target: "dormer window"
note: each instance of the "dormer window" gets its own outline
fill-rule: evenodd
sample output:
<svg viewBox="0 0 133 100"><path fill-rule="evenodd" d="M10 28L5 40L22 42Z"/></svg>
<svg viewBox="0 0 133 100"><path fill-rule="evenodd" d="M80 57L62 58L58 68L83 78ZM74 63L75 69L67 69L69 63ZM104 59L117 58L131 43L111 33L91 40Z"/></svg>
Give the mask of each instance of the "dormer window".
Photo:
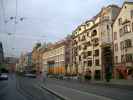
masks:
<svg viewBox="0 0 133 100"><path fill-rule="evenodd" d="M89 27L90 23L87 23L87 27Z"/></svg>

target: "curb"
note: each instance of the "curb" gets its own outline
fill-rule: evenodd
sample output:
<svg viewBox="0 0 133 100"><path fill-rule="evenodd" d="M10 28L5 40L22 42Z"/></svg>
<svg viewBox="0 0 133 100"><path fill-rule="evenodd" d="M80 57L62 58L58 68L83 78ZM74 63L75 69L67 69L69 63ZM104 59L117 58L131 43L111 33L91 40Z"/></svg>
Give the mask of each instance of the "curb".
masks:
<svg viewBox="0 0 133 100"><path fill-rule="evenodd" d="M70 99L54 91L53 90L43 86L40 87L44 89L47 91L56 96L62 100L70 100Z"/></svg>

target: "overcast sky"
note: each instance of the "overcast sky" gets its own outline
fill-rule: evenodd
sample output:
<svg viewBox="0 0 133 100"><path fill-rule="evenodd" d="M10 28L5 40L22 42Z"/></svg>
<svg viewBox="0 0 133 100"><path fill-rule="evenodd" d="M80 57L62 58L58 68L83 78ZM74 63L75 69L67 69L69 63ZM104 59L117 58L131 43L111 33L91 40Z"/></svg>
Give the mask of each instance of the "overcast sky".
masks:
<svg viewBox="0 0 133 100"><path fill-rule="evenodd" d="M21 52L31 51L32 48L37 41L45 42L43 41L52 42L57 41L63 38L68 34L72 34L70 33L79 25L90 18L94 16L100 11L103 6L106 6L110 4L116 4L120 6L121 6L124 0L17 0L17 20L16 29L15 27L14 20L10 20L11 15L13 18L16 14L16 0L0 0L0 41L2 41L4 46L4 51L6 56L11 56L16 55L14 56L19 56ZM22 17L24 17L23 21L18 20ZM7 33L15 33L11 35L7 35ZM6 22L8 23L4 24L4 20L8 21Z"/></svg>

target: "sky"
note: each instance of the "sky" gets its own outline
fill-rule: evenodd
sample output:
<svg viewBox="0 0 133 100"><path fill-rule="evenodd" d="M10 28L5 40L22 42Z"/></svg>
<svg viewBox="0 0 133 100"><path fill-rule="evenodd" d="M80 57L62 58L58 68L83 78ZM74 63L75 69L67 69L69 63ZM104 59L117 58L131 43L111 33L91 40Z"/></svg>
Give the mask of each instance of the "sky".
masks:
<svg viewBox="0 0 133 100"><path fill-rule="evenodd" d="M0 0L0 41L2 41L4 49L5 56L15 56L19 57L22 52L30 52L37 41L38 42L54 42L59 40L62 39L69 34L73 33L72 32L77 26L96 15L101 9L101 8L110 4L116 4L120 6L123 4L124 0ZM10 17L14 17L16 16L16 25L15 23L14 25L15 19L11 20L10 21ZM22 18L25 20L21 21L20 22L20 18ZM6 20L6 24L4 23ZM17 8L16 6L17 3Z"/></svg>

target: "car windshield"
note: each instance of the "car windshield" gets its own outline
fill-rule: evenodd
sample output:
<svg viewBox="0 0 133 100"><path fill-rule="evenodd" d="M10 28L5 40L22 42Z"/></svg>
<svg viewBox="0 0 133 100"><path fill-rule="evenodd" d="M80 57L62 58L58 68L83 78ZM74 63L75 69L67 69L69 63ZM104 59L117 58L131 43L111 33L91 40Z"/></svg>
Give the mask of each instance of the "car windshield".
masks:
<svg viewBox="0 0 133 100"><path fill-rule="evenodd" d="M0 100L133 100L133 0L0 0Z"/></svg>

